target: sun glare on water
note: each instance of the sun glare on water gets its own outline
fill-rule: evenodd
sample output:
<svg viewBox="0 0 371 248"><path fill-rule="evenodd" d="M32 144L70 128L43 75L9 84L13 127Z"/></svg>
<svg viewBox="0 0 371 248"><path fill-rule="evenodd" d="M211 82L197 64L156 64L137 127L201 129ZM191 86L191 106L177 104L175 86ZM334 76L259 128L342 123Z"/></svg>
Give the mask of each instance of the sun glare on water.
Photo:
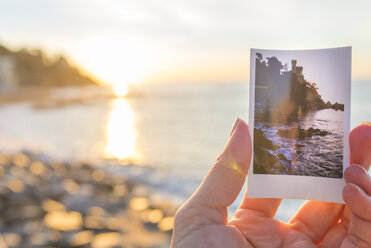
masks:
<svg viewBox="0 0 371 248"><path fill-rule="evenodd" d="M154 51L156 51L151 43L123 33L114 33L108 32L103 34L93 34L87 39L83 39L75 52L76 56L85 66L90 71L105 84L111 85L113 92L117 98L111 100L111 109L109 113L105 131L106 141L103 148L103 155L107 158L127 161L138 160L140 154L136 150L137 131L135 128L135 115L130 106L129 100L125 98L129 93L129 83L134 85L144 81L149 78L157 67L158 61L154 59Z"/></svg>
<svg viewBox="0 0 371 248"><path fill-rule="evenodd" d="M106 128L106 140L107 140L104 152L105 157L113 159L125 160L132 159L135 155L135 148L137 136L137 132L134 125L135 123L134 115L127 100L123 98L119 98L114 100L113 99L111 111L109 115L109 119ZM125 93L122 90L121 93Z"/></svg>

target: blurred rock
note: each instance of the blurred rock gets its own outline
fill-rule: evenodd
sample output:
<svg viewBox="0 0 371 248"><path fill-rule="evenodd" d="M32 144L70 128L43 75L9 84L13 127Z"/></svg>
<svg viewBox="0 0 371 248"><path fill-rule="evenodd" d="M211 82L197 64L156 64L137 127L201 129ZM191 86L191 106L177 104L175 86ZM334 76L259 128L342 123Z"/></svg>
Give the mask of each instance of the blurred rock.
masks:
<svg viewBox="0 0 371 248"><path fill-rule="evenodd" d="M92 248L107 248L116 246L123 242L121 242L121 237L120 233L116 232L107 232L109 233L105 233L97 234L94 238L91 245Z"/></svg>
<svg viewBox="0 0 371 248"><path fill-rule="evenodd" d="M65 211L65 206L59 202L56 201L51 199L45 199L42 203L42 209L47 212L56 211Z"/></svg>
<svg viewBox="0 0 371 248"><path fill-rule="evenodd" d="M141 197L133 197L135 198L131 199L130 204L129 204L132 209L137 211L141 211L147 209L149 205L149 202L147 198Z"/></svg>
<svg viewBox="0 0 371 248"><path fill-rule="evenodd" d="M91 242L93 238L94 233L93 232L89 230L90 231L85 231L79 232L75 234L71 237L71 241L70 241L72 246L80 246L85 245L91 243Z"/></svg>
<svg viewBox="0 0 371 248"><path fill-rule="evenodd" d="M173 229L174 222L174 218L175 217L170 216L166 217L159 222L158 226L161 231L169 231Z"/></svg>
<svg viewBox="0 0 371 248"><path fill-rule="evenodd" d="M3 238L6 244L11 247L16 247L21 244L22 240L21 236L19 234L15 233L3 233Z"/></svg>
<svg viewBox="0 0 371 248"><path fill-rule="evenodd" d="M151 193L148 188L125 178L106 173L102 168L97 168L87 163L53 161L53 159L45 155L23 151L13 155L0 153L0 247L100 247L168 247L172 228L173 216L176 208L161 201L154 202L151 198Z"/></svg>
<svg viewBox="0 0 371 248"><path fill-rule="evenodd" d="M30 162L30 158L25 154L23 153L19 153L14 156L12 161L15 165L20 167L24 167L28 166L29 162Z"/></svg>
<svg viewBox="0 0 371 248"><path fill-rule="evenodd" d="M82 225L82 217L80 213L71 211L72 212L58 211L54 211L49 213L44 217L44 222L47 227L54 229L64 231L79 229Z"/></svg>

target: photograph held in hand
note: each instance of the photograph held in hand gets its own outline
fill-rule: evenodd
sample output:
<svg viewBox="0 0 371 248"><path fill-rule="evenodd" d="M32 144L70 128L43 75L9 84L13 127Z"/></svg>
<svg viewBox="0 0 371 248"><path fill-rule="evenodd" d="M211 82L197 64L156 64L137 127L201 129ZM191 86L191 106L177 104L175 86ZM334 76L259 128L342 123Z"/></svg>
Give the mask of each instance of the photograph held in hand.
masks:
<svg viewBox="0 0 371 248"><path fill-rule="evenodd" d="M350 101L351 47L311 50L267 50L251 49L250 116L249 120L253 143L253 158L249 173L249 197L292 198L342 202L341 191L344 185L343 172L349 164L349 157L348 138L350 126Z"/></svg>

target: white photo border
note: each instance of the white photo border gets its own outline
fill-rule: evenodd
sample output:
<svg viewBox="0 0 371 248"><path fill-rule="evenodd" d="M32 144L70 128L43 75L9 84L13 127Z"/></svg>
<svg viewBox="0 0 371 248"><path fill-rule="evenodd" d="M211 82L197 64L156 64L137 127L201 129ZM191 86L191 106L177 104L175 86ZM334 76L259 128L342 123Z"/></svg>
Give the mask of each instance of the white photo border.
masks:
<svg viewBox="0 0 371 248"><path fill-rule="evenodd" d="M284 50L250 49L250 70L249 125L249 129L252 141L252 153L248 176L248 198L276 198L313 200L340 203L344 203L342 192L345 185L344 177L340 178L331 178L307 176L285 175L263 174L254 174L253 170L254 162L254 136L255 82L255 59L256 53L272 52L283 53L288 52L295 53L334 49L343 50L345 57L346 68L350 69L341 72L348 82L344 87L346 87L346 99L344 99L343 152L343 175L346 168L350 166L349 145L350 119L351 77L351 46L325 49L301 50Z"/></svg>

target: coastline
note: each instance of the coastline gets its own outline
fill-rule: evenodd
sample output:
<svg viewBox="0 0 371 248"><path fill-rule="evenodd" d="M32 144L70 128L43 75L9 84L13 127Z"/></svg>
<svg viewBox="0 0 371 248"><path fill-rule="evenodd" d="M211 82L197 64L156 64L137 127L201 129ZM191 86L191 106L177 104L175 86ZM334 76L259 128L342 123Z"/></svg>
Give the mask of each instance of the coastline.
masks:
<svg viewBox="0 0 371 248"><path fill-rule="evenodd" d="M110 173L94 165L82 162L62 162L44 155L24 151L16 153L0 153L0 191L1 225L0 244L4 247L32 247L36 246L81 247L169 247L174 215L177 208L173 203L156 198L148 187L134 180Z"/></svg>
<svg viewBox="0 0 371 248"><path fill-rule="evenodd" d="M8 91L0 91L0 107L9 104L26 103L30 103L33 107L37 109L52 108L63 107L68 105L90 103L102 99L114 99L116 97L109 86L99 85L89 85L85 86L74 86L52 87L30 86L26 86L18 87L17 89Z"/></svg>

